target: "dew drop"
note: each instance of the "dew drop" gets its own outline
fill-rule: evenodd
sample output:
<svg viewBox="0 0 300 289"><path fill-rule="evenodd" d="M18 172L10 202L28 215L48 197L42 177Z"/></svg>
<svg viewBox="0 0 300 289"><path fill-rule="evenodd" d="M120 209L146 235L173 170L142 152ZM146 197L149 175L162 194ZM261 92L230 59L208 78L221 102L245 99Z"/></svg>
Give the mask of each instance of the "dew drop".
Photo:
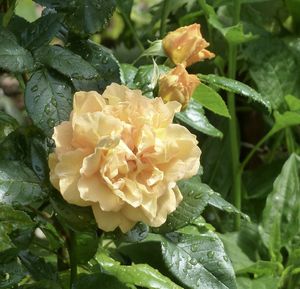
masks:
<svg viewBox="0 0 300 289"><path fill-rule="evenodd" d="M55 125L55 120L50 118L47 122L50 128L53 128Z"/></svg>
<svg viewBox="0 0 300 289"><path fill-rule="evenodd" d="M194 258L193 257L190 261L190 263L194 266L199 262Z"/></svg>
<svg viewBox="0 0 300 289"><path fill-rule="evenodd" d="M80 77L79 73L75 72L71 74L71 77L74 78L79 78Z"/></svg>
<svg viewBox="0 0 300 289"><path fill-rule="evenodd" d="M197 194L193 197L196 199L201 199L202 197L202 193L198 193L200 194Z"/></svg>
<svg viewBox="0 0 300 289"><path fill-rule="evenodd" d="M108 58L106 55L104 58L103 56L102 63L103 64L107 64L108 62Z"/></svg>
<svg viewBox="0 0 300 289"><path fill-rule="evenodd" d="M40 172L43 170L37 165L34 166L35 171Z"/></svg>
<svg viewBox="0 0 300 289"><path fill-rule="evenodd" d="M39 95L36 95L34 98L34 102L37 103L38 102L40 98Z"/></svg>
<svg viewBox="0 0 300 289"><path fill-rule="evenodd" d="M191 251L194 252L196 252L198 248L197 244L193 244L191 247Z"/></svg>
<svg viewBox="0 0 300 289"><path fill-rule="evenodd" d="M228 256L224 255L223 257L224 261L228 262L229 260Z"/></svg>
<svg viewBox="0 0 300 289"><path fill-rule="evenodd" d="M51 103L56 107L57 106L57 102L55 98L52 98Z"/></svg>
<svg viewBox="0 0 300 289"><path fill-rule="evenodd" d="M215 254L213 251L209 251L208 250L207 255L209 258L213 258Z"/></svg>
<svg viewBox="0 0 300 289"><path fill-rule="evenodd" d="M35 85L31 87L31 91L34 92L36 92L38 90L38 86L36 85Z"/></svg>
<svg viewBox="0 0 300 289"><path fill-rule="evenodd" d="M49 114L51 112L51 108L50 104L47 104L45 107L44 113L45 112L47 114Z"/></svg>

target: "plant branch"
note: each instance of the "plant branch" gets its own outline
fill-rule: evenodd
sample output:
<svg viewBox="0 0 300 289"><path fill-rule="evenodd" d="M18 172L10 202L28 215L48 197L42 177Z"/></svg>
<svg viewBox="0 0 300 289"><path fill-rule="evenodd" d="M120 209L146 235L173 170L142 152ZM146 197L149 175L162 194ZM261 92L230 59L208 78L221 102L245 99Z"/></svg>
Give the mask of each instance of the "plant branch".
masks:
<svg viewBox="0 0 300 289"><path fill-rule="evenodd" d="M239 169L240 163L239 158L240 154L240 150L238 136L238 129L236 113L236 106L234 93L228 92L228 107L231 118L229 122L230 145L231 149L232 172L233 178L233 184L232 188L233 196L233 200L234 204L239 211L241 208L241 172ZM232 79L236 79L237 61L237 45L233 43L228 43L228 77ZM240 0L234 0L234 14L233 25L239 24L240 19L240 10L241 6L240 4ZM235 218L235 229L238 230L240 226L240 216L238 213Z"/></svg>

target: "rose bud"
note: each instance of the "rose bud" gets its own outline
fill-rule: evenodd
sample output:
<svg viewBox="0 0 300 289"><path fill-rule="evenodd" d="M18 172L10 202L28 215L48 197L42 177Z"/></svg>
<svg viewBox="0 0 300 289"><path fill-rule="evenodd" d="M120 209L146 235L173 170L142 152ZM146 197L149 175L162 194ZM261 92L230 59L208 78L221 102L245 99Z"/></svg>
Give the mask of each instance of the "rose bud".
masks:
<svg viewBox="0 0 300 289"><path fill-rule="evenodd" d="M187 72L183 65L177 65L177 67L173 69L169 72L161 77L159 81L159 95L165 102L174 101L174 100L180 102L182 105L182 110L187 106L192 95L197 86L200 84L200 81L196 75L192 75Z"/></svg>
<svg viewBox="0 0 300 289"><path fill-rule="evenodd" d="M164 50L170 59L176 64L182 64L187 67L197 62L201 61L205 59L209 59L214 58L215 54L205 49L209 44L202 36L200 30L200 24L192 24L192 25L181 27L174 31L168 33L162 42Z"/></svg>

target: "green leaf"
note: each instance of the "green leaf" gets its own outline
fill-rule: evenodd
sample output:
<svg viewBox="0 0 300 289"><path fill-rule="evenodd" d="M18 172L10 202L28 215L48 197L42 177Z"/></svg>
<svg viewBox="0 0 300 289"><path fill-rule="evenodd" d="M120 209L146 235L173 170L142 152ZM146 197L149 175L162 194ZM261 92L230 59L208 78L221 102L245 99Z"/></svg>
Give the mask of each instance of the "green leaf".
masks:
<svg viewBox="0 0 300 289"><path fill-rule="evenodd" d="M222 132L215 128L208 120L204 114L204 112L203 108L200 104L195 101L191 99L187 108L183 111L175 115L175 119L177 119L187 125L198 131L208 135L221 138L223 136Z"/></svg>
<svg viewBox="0 0 300 289"><path fill-rule="evenodd" d="M2 289L11 288L15 288L15 287L25 276L25 272L24 272L22 267L17 260L15 260L8 263L0 263L0 288Z"/></svg>
<svg viewBox="0 0 300 289"><path fill-rule="evenodd" d="M192 98L198 102L204 107L212 111L217 114L230 118L230 114L229 113L226 105L223 99L222 98L216 91L209 87L204 84L200 84L195 90L192 96Z"/></svg>
<svg viewBox="0 0 300 289"><path fill-rule="evenodd" d="M128 232L124 234L119 230L118 230L113 233L113 238L120 242L135 243L139 242L143 240L147 237L149 232L149 226L141 222L139 222Z"/></svg>
<svg viewBox="0 0 300 289"><path fill-rule="evenodd" d="M300 123L300 113L291 111L287 111L282 114L278 113L280 112L275 111L274 113L275 123L270 132L268 133L271 135L272 135L281 130L291 126L299 125Z"/></svg>
<svg viewBox="0 0 300 289"><path fill-rule="evenodd" d="M0 262L6 262L11 259L15 257L18 251L17 246L16 240L11 234L17 231L19 236L23 234L20 232L31 231L34 226L34 224L30 218L25 212L13 209L11 206L4 205L0 205Z"/></svg>
<svg viewBox="0 0 300 289"><path fill-rule="evenodd" d="M239 271L252 265L254 263L249 258L243 251L241 247L239 245L239 233L237 232L228 232L225 234L219 234L219 236L223 243L225 248L225 250L228 255L229 256L234 268L235 272Z"/></svg>
<svg viewBox="0 0 300 289"><path fill-rule="evenodd" d="M268 196L265 207L263 212L262 227L261 233L264 243L269 249L272 257L279 259L281 247L288 245L289 241L294 237L297 232L300 233L300 157L294 154L292 154L284 165L281 172L274 182L273 191Z"/></svg>
<svg viewBox="0 0 300 289"><path fill-rule="evenodd" d="M222 197L219 193L214 192L212 189L207 186L207 190L210 197L208 201L208 204L214 207L227 212L230 213L240 214L241 216L247 220L249 220L249 217L245 214L243 213L230 203L228 202L224 199Z"/></svg>
<svg viewBox="0 0 300 289"><path fill-rule="evenodd" d="M106 26L116 7L115 0L108 1L104 0L77 0L73 1L43 0L35 0L35 2L47 7L54 8L59 12L67 12L65 20L68 27L74 32L78 34L85 35L93 34L100 31Z"/></svg>
<svg viewBox="0 0 300 289"><path fill-rule="evenodd" d="M187 225L192 221L198 217L199 217L202 212L206 206L209 198L209 196L206 185L202 183L199 176L195 176L188 180L182 180L177 183L181 192L183 196L183 199L175 211L168 216L166 222L162 226L155 230L161 233L165 233L174 231L183 227Z"/></svg>
<svg viewBox="0 0 300 289"><path fill-rule="evenodd" d="M98 247L99 240L97 235L97 231L96 230L93 230L89 231L84 231L76 233L74 238L76 238L76 248L77 260L78 264L84 264L86 263L96 254Z"/></svg>
<svg viewBox="0 0 300 289"><path fill-rule="evenodd" d="M141 55L139 58L146 56L158 56L167 57L164 51L162 44L162 40L156 40L150 43L150 47L145 50Z"/></svg>
<svg viewBox="0 0 300 289"><path fill-rule="evenodd" d="M22 285L17 288L24 289L62 289L62 287L56 282L54 282L50 280L43 280L41 281L29 284Z"/></svg>
<svg viewBox="0 0 300 289"><path fill-rule="evenodd" d="M32 254L31 252L27 251L21 251L18 255L23 265L27 270L30 274L34 280L38 281L42 280L47 279L55 281L57 280L57 274L54 267L49 263L48 263L42 258Z"/></svg>
<svg viewBox="0 0 300 289"><path fill-rule="evenodd" d="M8 71L15 72L24 72L33 69L33 60L30 52L26 50L18 44L14 36L11 32L1 29L0 30L0 68Z"/></svg>
<svg viewBox="0 0 300 289"><path fill-rule="evenodd" d="M279 280L279 279L280 278L272 276L264 276L260 278L254 279L247 278L245 277L241 277L237 278L237 280L238 288L247 289L263 289L278 288Z"/></svg>
<svg viewBox="0 0 300 289"><path fill-rule="evenodd" d="M99 288L99 284L101 284L101 287L105 288L114 289L125 289L132 288L121 282L115 277L104 273L95 273L91 274L79 274L78 279L75 284L73 289L87 289L85 288L92 289L97 289Z"/></svg>
<svg viewBox="0 0 300 289"><path fill-rule="evenodd" d="M118 9L119 9L125 14L129 17L130 17L131 12L133 4L133 0L125 0L127 1L120 0L116 0L117 5Z"/></svg>
<svg viewBox="0 0 300 289"><path fill-rule="evenodd" d="M98 77L98 74L94 67L84 60L83 58L69 50L59 46L55 46L49 45L51 46L47 46L39 48L34 55L37 60L38 61L51 68L70 78L81 79L93 79Z"/></svg>
<svg viewBox="0 0 300 289"><path fill-rule="evenodd" d="M136 88L140 89L143 93L145 95L149 97L153 97L153 90L156 86L158 80L160 76L166 73L171 69L168 67L163 65L159 65L153 64L155 65L145 65L139 66L138 70L133 81L136 86L135 88Z"/></svg>
<svg viewBox="0 0 300 289"><path fill-rule="evenodd" d="M249 86L243 83L236 80L231 79L224 77L219 76L212 74L205 75L199 74L199 78L202 79L200 80L209 84L234 93L242 95L250 99L251 100L259 103L266 107L269 111L271 109L271 105L269 101L270 100L265 99L265 97Z"/></svg>
<svg viewBox="0 0 300 289"><path fill-rule="evenodd" d="M17 121L12 117L4 112L0 111L0 142L9 134L13 131L19 126Z"/></svg>
<svg viewBox="0 0 300 289"><path fill-rule="evenodd" d="M291 94L296 96L300 96L300 77L298 71L299 64L297 59L293 54L287 45L280 40L275 38L267 38L265 37L260 40L253 43L249 46L245 52L245 56L249 58L249 68L250 74L257 86L264 99L270 102L273 109L278 109L284 101L284 96Z"/></svg>
<svg viewBox="0 0 300 289"><path fill-rule="evenodd" d="M199 1L200 4L205 13L208 18L208 20L209 24L219 31L229 43L238 44L244 43L252 40L256 38L252 33L245 34L243 30L243 27L241 23L238 24L234 26L226 27L220 21L213 7L209 5L204 1Z"/></svg>
<svg viewBox="0 0 300 289"><path fill-rule="evenodd" d="M18 161L10 161L0 160L0 203L15 205L31 205L36 202L43 200L46 196L41 187L39 180L32 170L22 163Z"/></svg>
<svg viewBox="0 0 300 289"><path fill-rule="evenodd" d="M132 89L136 88L135 87L134 79L136 75L138 69L134 66L130 64L122 64L121 63L120 68L122 72L123 79L122 80L122 84L126 85L127 86Z"/></svg>
<svg viewBox="0 0 300 289"><path fill-rule="evenodd" d="M36 49L44 45L49 44L52 39L56 36L62 27L61 21L62 17L58 14L50 14L39 18L35 21L31 23L22 31L21 38L21 44L26 48L32 50Z"/></svg>
<svg viewBox="0 0 300 289"><path fill-rule="evenodd" d="M223 244L216 234L211 232L203 234L196 235L173 233L167 234L162 243L162 251L166 264L175 277L184 284L186 288L199 289L209 289L213 288L232 289L236 288L234 271L229 259L224 250Z"/></svg>
<svg viewBox="0 0 300 289"><path fill-rule="evenodd" d="M92 212L91 207L81 207L69 204L58 194L55 196L51 197L50 202L54 210L57 214L57 218L70 229L78 233L91 230L96 230L97 226Z"/></svg>
<svg viewBox="0 0 300 289"><path fill-rule="evenodd" d="M266 261L260 260L249 266L239 270L235 273L240 274L244 274L248 273L255 274L257 277L265 275L273 275L277 273L279 275L280 275L283 268L282 264L278 262Z"/></svg>
<svg viewBox="0 0 300 289"><path fill-rule="evenodd" d="M104 269L105 271L119 279L122 283L129 284L151 289L178 289L182 288L174 283L168 278L164 276L157 270L153 268L147 264L136 264L129 266L120 265L120 263L107 256L107 255L101 252L97 254L96 258L99 263Z"/></svg>
<svg viewBox="0 0 300 289"><path fill-rule="evenodd" d="M296 111L300 112L300 99L292 95L286 95L285 98L286 103L287 101L288 106L291 111Z"/></svg>
<svg viewBox="0 0 300 289"><path fill-rule="evenodd" d="M71 49L76 53L80 55L95 68L99 75L100 79L97 79L97 83L99 91L103 91L107 86L113 82L117 83L121 83L121 79L120 67L118 62L110 50L103 46L89 40L87 41L78 41L72 44Z"/></svg>
<svg viewBox="0 0 300 289"><path fill-rule="evenodd" d="M27 84L25 92L25 103L28 114L32 119L36 126L42 129L46 135L51 136L53 132L53 127L63 121L69 119L70 114L72 107L72 97L71 88L68 83L61 78L56 77L54 74L47 70L39 70L34 72Z"/></svg>

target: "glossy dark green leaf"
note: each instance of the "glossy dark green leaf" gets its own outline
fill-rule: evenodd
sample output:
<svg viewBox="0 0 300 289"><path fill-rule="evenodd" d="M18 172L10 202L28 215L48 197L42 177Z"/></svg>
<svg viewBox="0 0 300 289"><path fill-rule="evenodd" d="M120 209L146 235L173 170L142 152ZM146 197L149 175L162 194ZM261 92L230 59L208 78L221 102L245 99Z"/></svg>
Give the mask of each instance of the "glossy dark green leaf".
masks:
<svg viewBox="0 0 300 289"><path fill-rule="evenodd" d="M4 112L0 111L0 142L9 134L13 131L19 126L16 120L12 117Z"/></svg>
<svg viewBox="0 0 300 289"><path fill-rule="evenodd" d="M123 76L122 83L132 89L134 89L135 88L134 79L136 75L138 68L130 64L120 64L120 68L122 72L122 78Z"/></svg>
<svg viewBox="0 0 300 289"><path fill-rule="evenodd" d="M94 289L98 289L101 283L101 287L105 288L114 289L124 289L133 288L127 286L116 278L116 277L103 273L95 273L93 274L82 274L78 276L78 279L75 284L73 289L87 289L85 288Z"/></svg>
<svg viewBox="0 0 300 289"><path fill-rule="evenodd" d="M139 242L143 240L147 237L149 232L149 226L141 222L139 222L128 232L124 234L119 230L114 233L114 237L117 241L131 243L135 243Z"/></svg>
<svg viewBox="0 0 300 289"><path fill-rule="evenodd" d="M17 260L14 260L8 263L0 263L0 287L1 289L12 288L16 288L12 286L16 286L25 276L25 273L22 267L18 262Z"/></svg>
<svg viewBox="0 0 300 289"><path fill-rule="evenodd" d="M98 253L96 258L99 263L104 269L108 273L114 276L122 282L129 285L133 285L140 286L144 288L155 289L183 289L157 270L153 268L147 264L134 264L129 266L119 265L121 264L103 253Z"/></svg>
<svg viewBox="0 0 300 289"><path fill-rule="evenodd" d="M139 67L134 79L135 88L140 89L143 93L145 95L149 97L153 97L153 90L156 86L158 80L160 76L166 73L171 69L169 67L162 65L143 65Z"/></svg>
<svg viewBox="0 0 300 289"><path fill-rule="evenodd" d="M203 107L198 103L193 100L192 99L189 103L188 107L183 111L175 115L175 119L177 119L181 122L189 126L198 131L208 135L221 138L223 136L222 132L215 128L209 121L205 116Z"/></svg>
<svg viewBox="0 0 300 289"><path fill-rule="evenodd" d="M74 238L76 238L76 246L77 260L78 264L84 264L88 262L96 253L97 252L99 240L97 234L96 230L93 230L89 231L85 231L78 233L74 234Z"/></svg>
<svg viewBox="0 0 300 289"><path fill-rule="evenodd" d="M239 214L244 218L249 221L249 217L245 214L244 214L234 206L230 203L225 200L220 194L215 192L210 188L207 185L206 190L207 188L207 194L209 194L209 197L208 204L214 207L224 211L228 213L232 213Z"/></svg>
<svg viewBox="0 0 300 289"><path fill-rule="evenodd" d="M46 196L42 189L38 178L33 171L28 168L24 163L16 161L10 161L0 160L0 203L15 205L31 205L35 202L43 200Z"/></svg>
<svg viewBox="0 0 300 289"><path fill-rule="evenodd" d="M33 60L30 52L25 49L18 44L16 39L14 35L10 32L6 30L0 29L0 67L5 70L13 72L24 72L33 69Z"/></svg>
<svg viewBox="0 0 300 289"><path fill-rule="evenodd" d="M90 207L81 207L69 204L64 200L58 194L50 199L50 201L54 210L57 214L58 219L72 230L76 232L80 232L90 230L94 230L97 228L95 220Z"/></svg>
<svg viewBox="0 0 300 289"><path fill-rule="evenodd" d="M182 180L177 183L181 192L183 196L183 199L175 211L168 216L166 222L162 226L155 230L161 233L165 233L174 231L187 225L193 220L197 218L202 212L206 206L209 199L209 192L207 189L207 185L203 184L199 176L195 176L188 180Z"/></svg>
<svg viewBox="0 0 300 289"><path fill-rule="evenodd" d="M99 79L97 79L98 90L103 91L107 86L113 82L117 83L121 83L121 76L119 63L110 50L103 46L96 43L92 41L88 40L89 41L77 41L72 44L71 48L74 52L78 54L95 68L99 75Z"/></svg>
<svg viewBox="0 0 300 289"><path fill-rule="evenodd" d="M22 31L21 38L21 44L26 48L32 50L36 49L44 45L49 44L52 39L57 35L59 31L62 27L61 21L62 19L61 15L57 14L50 14L39 18L35 21L31 23Z"/></svg>
<svg viewBox="0 0 300 289"><path fill-rule="evenodd" d="M94 67L84 60L83 58L69 50L59 46L53 46L48 46L42 47L37 50L35 54L34 54L38 61L51 68L70 78L81 79L93 79L98 77L98 74Z"/></svg>
<svg viewBox="0 0 300 289"><path fill-rule="evenodd" d="M296 233L300 231L300 157L295 154L292 154L284 165L281 172L274 182L273 190L269 195L267 199L265 208L263 212L262 229L262 238L265 244L269 248L271 255L272 255L278 258L281 247L286 246Z"/></svg>
<svg viewBox="0 0 300 289"><path fill-rule="evenodd" d="M33 254L29 251L21 251L18 255L23 265L27 270L30 274L33 279L37 281L47 279L55 281L57 280L57 274L55 271L55 267L49 263L47 263L44 259Z"/></svg>
<svg viewBox="0 0 300 289"><path fill-rule="evenodd" d="M162 251L166 264L172 273L178 280L184 284L184 288L207 289L215 288L226 289L232 289L236 288L235 277L231 263L226 253L225 253L223 244L216 234L209 232L208 233L196 235L173 233L167 234L162 244Z"/></svg>
<svg viewBox="0 0 300 289"><path fill-rule="evenodd" d="M261 104L265 107L270 110L271 106L271 105L268 99L267 99L261 94L249 86L239 81L224 77L212 74L206 75L204 75L200 74L199 77L202 81L207 83L225 90L228 91L245 96L245 97L249 98L249 100L257 102Z"/></svg>
<svg viewBox="0 0 300 289"><path fill-rule="evenodd" d="M222 98L216 91L209 87L204 84L200 84L195 90L192 96L193 99L198 102L204 107L212 111L217 114L222 115L220 116L230 117L227 107L223 99Z"/></svg>
<svg viewBox="0 0 300 289"><path fill-rule="evenodd" d="M19 241L21 240L21 246L27 246L28 242L22 238L27 231L30 237L34 224L30 218L25 212L13 209L11 206L4 205L0 205L0 263L5 263L10 261L16 256L20 246Z"/></svg>
<svg viewBox="0 0 300 289"><path fill-rule="evenodd" d="M48 280L43 280L41 281L29 284L22 285L17 288L24 289L62 289L62 287L56 282Z"/></svg>
<svg viewBox="0 0 300 289"><path fill-rule="evenodd" d="M71 88L69 84L61 78L59 78L55 75L47 70L39 70L34 72L27 84L25 92L25 104L28 113L37 127L41 128L47 136L51 136L53 132L53 127L63 121L68 119L72 108L72 97Z"/></svg>
<svg viewBox="0 0 300 289"><path fill-rule="evenodd" d="M74 32L83 35L89 34L93 34L101 30L106 26L116 7L115 0L110 1L102 0L72 0L63 1L53 0L35 0L35 2L39 3L44 6L57 9L55 11L67 13L65 18L67 26Z"/></svg>

